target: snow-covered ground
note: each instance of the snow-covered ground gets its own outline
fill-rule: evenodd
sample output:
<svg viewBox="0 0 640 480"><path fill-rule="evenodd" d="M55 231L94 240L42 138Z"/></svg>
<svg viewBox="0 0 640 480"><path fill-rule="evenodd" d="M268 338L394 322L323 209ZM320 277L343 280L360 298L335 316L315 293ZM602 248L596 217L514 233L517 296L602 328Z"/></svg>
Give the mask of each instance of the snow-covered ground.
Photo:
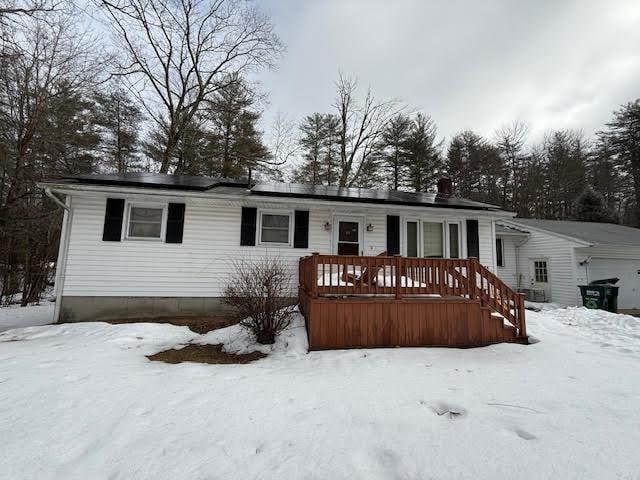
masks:
<svg viewBox="0 0 640 480"><path fill-rule="evenodd" d="M54 303L47 301L43 301L40 305L31 305L27 307L21 307L18 305L0 306L0 332L11 329L33 326L39 326L53 323L54 309Z"/></svg>
<svg viewBox="0 0 640 480"><path fill-rule="evenodd" d="M468 350L427 348L337 351L306 353L304 329L299 317L268 358L246 365L165 364L150 361L144 356L186 342L225 343L231 351L246 351L247 339L235 326L200 336L183 327L155 324L109 325L101 322L24 328L0 333L0 477L8 479L208 479L419 479L440 478L498 479L636 479L640 476L640 319L578 308L527 313L529 331L541 342L527 346L507 344Z"/></svg>

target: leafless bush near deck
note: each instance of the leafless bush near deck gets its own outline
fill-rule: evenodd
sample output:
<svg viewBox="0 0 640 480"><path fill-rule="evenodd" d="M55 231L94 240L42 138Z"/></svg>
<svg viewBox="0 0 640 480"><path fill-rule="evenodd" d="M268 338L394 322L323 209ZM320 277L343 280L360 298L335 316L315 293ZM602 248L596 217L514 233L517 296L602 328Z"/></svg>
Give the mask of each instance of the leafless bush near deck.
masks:
<svg viewBox="0 0 640 480"><path fill-rule="evenodd" d="M260 259L235 261L224 291L224 302L235 308L244 320L240 322L242 326L251 331L259 344L273 344L278 334L289 325L294 306L291 301L292 294L290 273L279 258L266 257Z"/></svg>

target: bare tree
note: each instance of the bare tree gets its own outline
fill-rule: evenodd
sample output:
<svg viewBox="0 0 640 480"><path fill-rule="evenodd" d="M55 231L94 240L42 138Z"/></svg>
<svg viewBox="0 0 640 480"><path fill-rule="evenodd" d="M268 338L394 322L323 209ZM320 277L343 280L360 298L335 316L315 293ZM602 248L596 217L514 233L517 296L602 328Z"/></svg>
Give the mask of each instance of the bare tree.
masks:
<svg viewBox="0 0 640 480"><path fill-rule="evenodd" d="M86 171L91 167L92 132L87 119L87 103L84 99L99 76L100 62L94 54L99 49L73 27L73 17L66 12L56 12L47 15L46 19L35 16L15 27L17 33L12 43L5 46L7 54L0 59L0 279L3 295L15 292L15 284L19 283L23 293L22 304L35 300L44 287L50 263L54 258L59 222L59 209L52 205L35 186L36 182L48 176Z"/></svg>
<svg viewBox="0 0 640 480"><path fill-rule="evenodd" d="M518 195L519 187L519 173L523 156L523 151L529 132L529 128L526 123L519 121L515 121L502 127L495 132L495 144L501 153L509 169L509 182L504 182L503 197L503 205L506 205L506 201L508 194L507 189L510 182L513 209L517 210L519 203Z"/></svg>
<svg viewBox="0 0 640 480"><path fill-rule="evenodd" d="M339 79L336 83L337 93L334 106L337 110L340 121L339 131L340 153L340 167L339 186L346 187L354 185L363 169L367 168L367 163L378 150L379 142L388 121L404 109L396 100L378 101L369 89L361 102L356 98L357 92L357 82L354 78L350 78L340 74Z"/></svg>
<svg viewBox="0 0 640 480"><path fill-rule="evenodd" d="M224 299L225 303L235 308L243 319L240 324L254 334L258 342L264 344L273 344L278 334L289 325L291 315L295 307L292 297L293 287L290 282L291 275L280 259L273 257L265 257L257 260L246 260L235 262L224 291Z"/></svg>
<svg viewBox="0 0 640 480"><path fill-rule="evenodd" d="M0 0L0 45L3 49L0 52L0 57L7 55L11 53L6 51L6 46L14 44L15 40L16 29L23 25L24 20L52 12L56 11L65 4L63 0Z"/></svg>
<svg viewBox="0 0 640 480"><path fill-rule="evenodd" d="M161 172L168 172L180 140L204 101L212 97L215 92L226 87L243 72L252 68L273 66L282 49L281 43L275 33L270 18L246 1L236 0L99 0L99 4L105 13L114 32L117 45L123 51L122 60L118 65L118 74L126 78L149 115L164 132L166 140L162 154Z"/></svg>
<svg viewBox="0 0 640 480"><path fill-rule="evenodd" d="M271 153L270 157L270 161L262 164L262 170L269 176L281 180L283 176L281 167L289 163L300 151L300 146L298 141L295 123L289 118L280 112L277 112L270 128L267 142Z"/></svg>

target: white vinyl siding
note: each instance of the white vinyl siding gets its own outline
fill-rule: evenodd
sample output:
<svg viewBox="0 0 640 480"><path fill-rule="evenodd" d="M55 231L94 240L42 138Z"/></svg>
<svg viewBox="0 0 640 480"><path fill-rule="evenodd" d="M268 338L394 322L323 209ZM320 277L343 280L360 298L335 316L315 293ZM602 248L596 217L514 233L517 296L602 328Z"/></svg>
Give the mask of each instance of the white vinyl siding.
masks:
<svg viewBox="0 0 640 480"><path fill-rule="evenodd" d="M501 237L497 237L502 239L503 251L503 267L497 266L497 274L507 285L513 289L519 288L518 273L516 268L517 264L516 255L516 243L521 243L524 238L507 236Z"/></svg>
<svg viewBox="0 0 640 480"><path fill-rule="evenodd" d="M574 248L579 245L575 242L536 230L528 229L530 233L528 240L518 248L517 270L521 276L521 288L531 288L531 282L536 280L532 268L532 260L547 259L550 298L549 301L563 305L574 305L581 304L576 273Z"/></svg>
<svg viewBox="0 0 640 480"><path fill-rule="evenodd" d="M478 227L479 231L479 262L484 265L492 271L496 271L494 254L495 250L495 241L493 225L493 221L489 219L479 219L479 223ZM466 244L466 230L463 239Z"/></svg>
<svg viewBox="0 0 640 480"><path fill-rule="evenodd" d="M290 203L286 204L254 199L243 201L236 199L225 200L187 197L152 197L141 195L127 195L127 201L133 203L150 201L159 203L180 202L186 203L183 244L138 241L102 242L106 197L116 195L82 193L73 195L73 217L69 241L68 256L63 295L72 296L217 297L221 295L227 277L235 260L277 256L287 264L291 273L292 294L297 291L298 258L317 252L328 255L332 252L333 232L325 229L325 223L332 223L334 216L354 214L356 209L349 204L343 207L326 206L319 202L315 205ZM305 250L285 245L239 246L242 205L270 212L292 212L296 209L309 210L309 245ZM386 214L397 214L394 210L370 206L358 207L365 226L372 224L372 231L363 230L363 249L365 255L376 255L386 249ZM491 229L492 219L480 219L481 262L493 266ZM455 218L461 220L462 256L466 254L466 233L463 213ZM434 222L442 218L441 210L434 209L439 216L434 216Z"/></svg>

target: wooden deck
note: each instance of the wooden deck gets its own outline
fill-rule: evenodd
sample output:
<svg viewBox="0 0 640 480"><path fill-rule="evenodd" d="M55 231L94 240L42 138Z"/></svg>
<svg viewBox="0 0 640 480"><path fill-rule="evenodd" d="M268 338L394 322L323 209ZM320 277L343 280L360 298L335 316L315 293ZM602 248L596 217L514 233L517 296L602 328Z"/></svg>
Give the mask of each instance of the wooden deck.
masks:
<svg viewBox="0 0 640 480"><path fill-rule="evenodd" d="M527 342L523 295L514 292L475 259L454 260L393 257L354 257L321 255L315 254L300 260L300 284L299 289L300 309L306 319L310 350L349 348L407 346L428 346L471 347L503 342Z"/></svg>

